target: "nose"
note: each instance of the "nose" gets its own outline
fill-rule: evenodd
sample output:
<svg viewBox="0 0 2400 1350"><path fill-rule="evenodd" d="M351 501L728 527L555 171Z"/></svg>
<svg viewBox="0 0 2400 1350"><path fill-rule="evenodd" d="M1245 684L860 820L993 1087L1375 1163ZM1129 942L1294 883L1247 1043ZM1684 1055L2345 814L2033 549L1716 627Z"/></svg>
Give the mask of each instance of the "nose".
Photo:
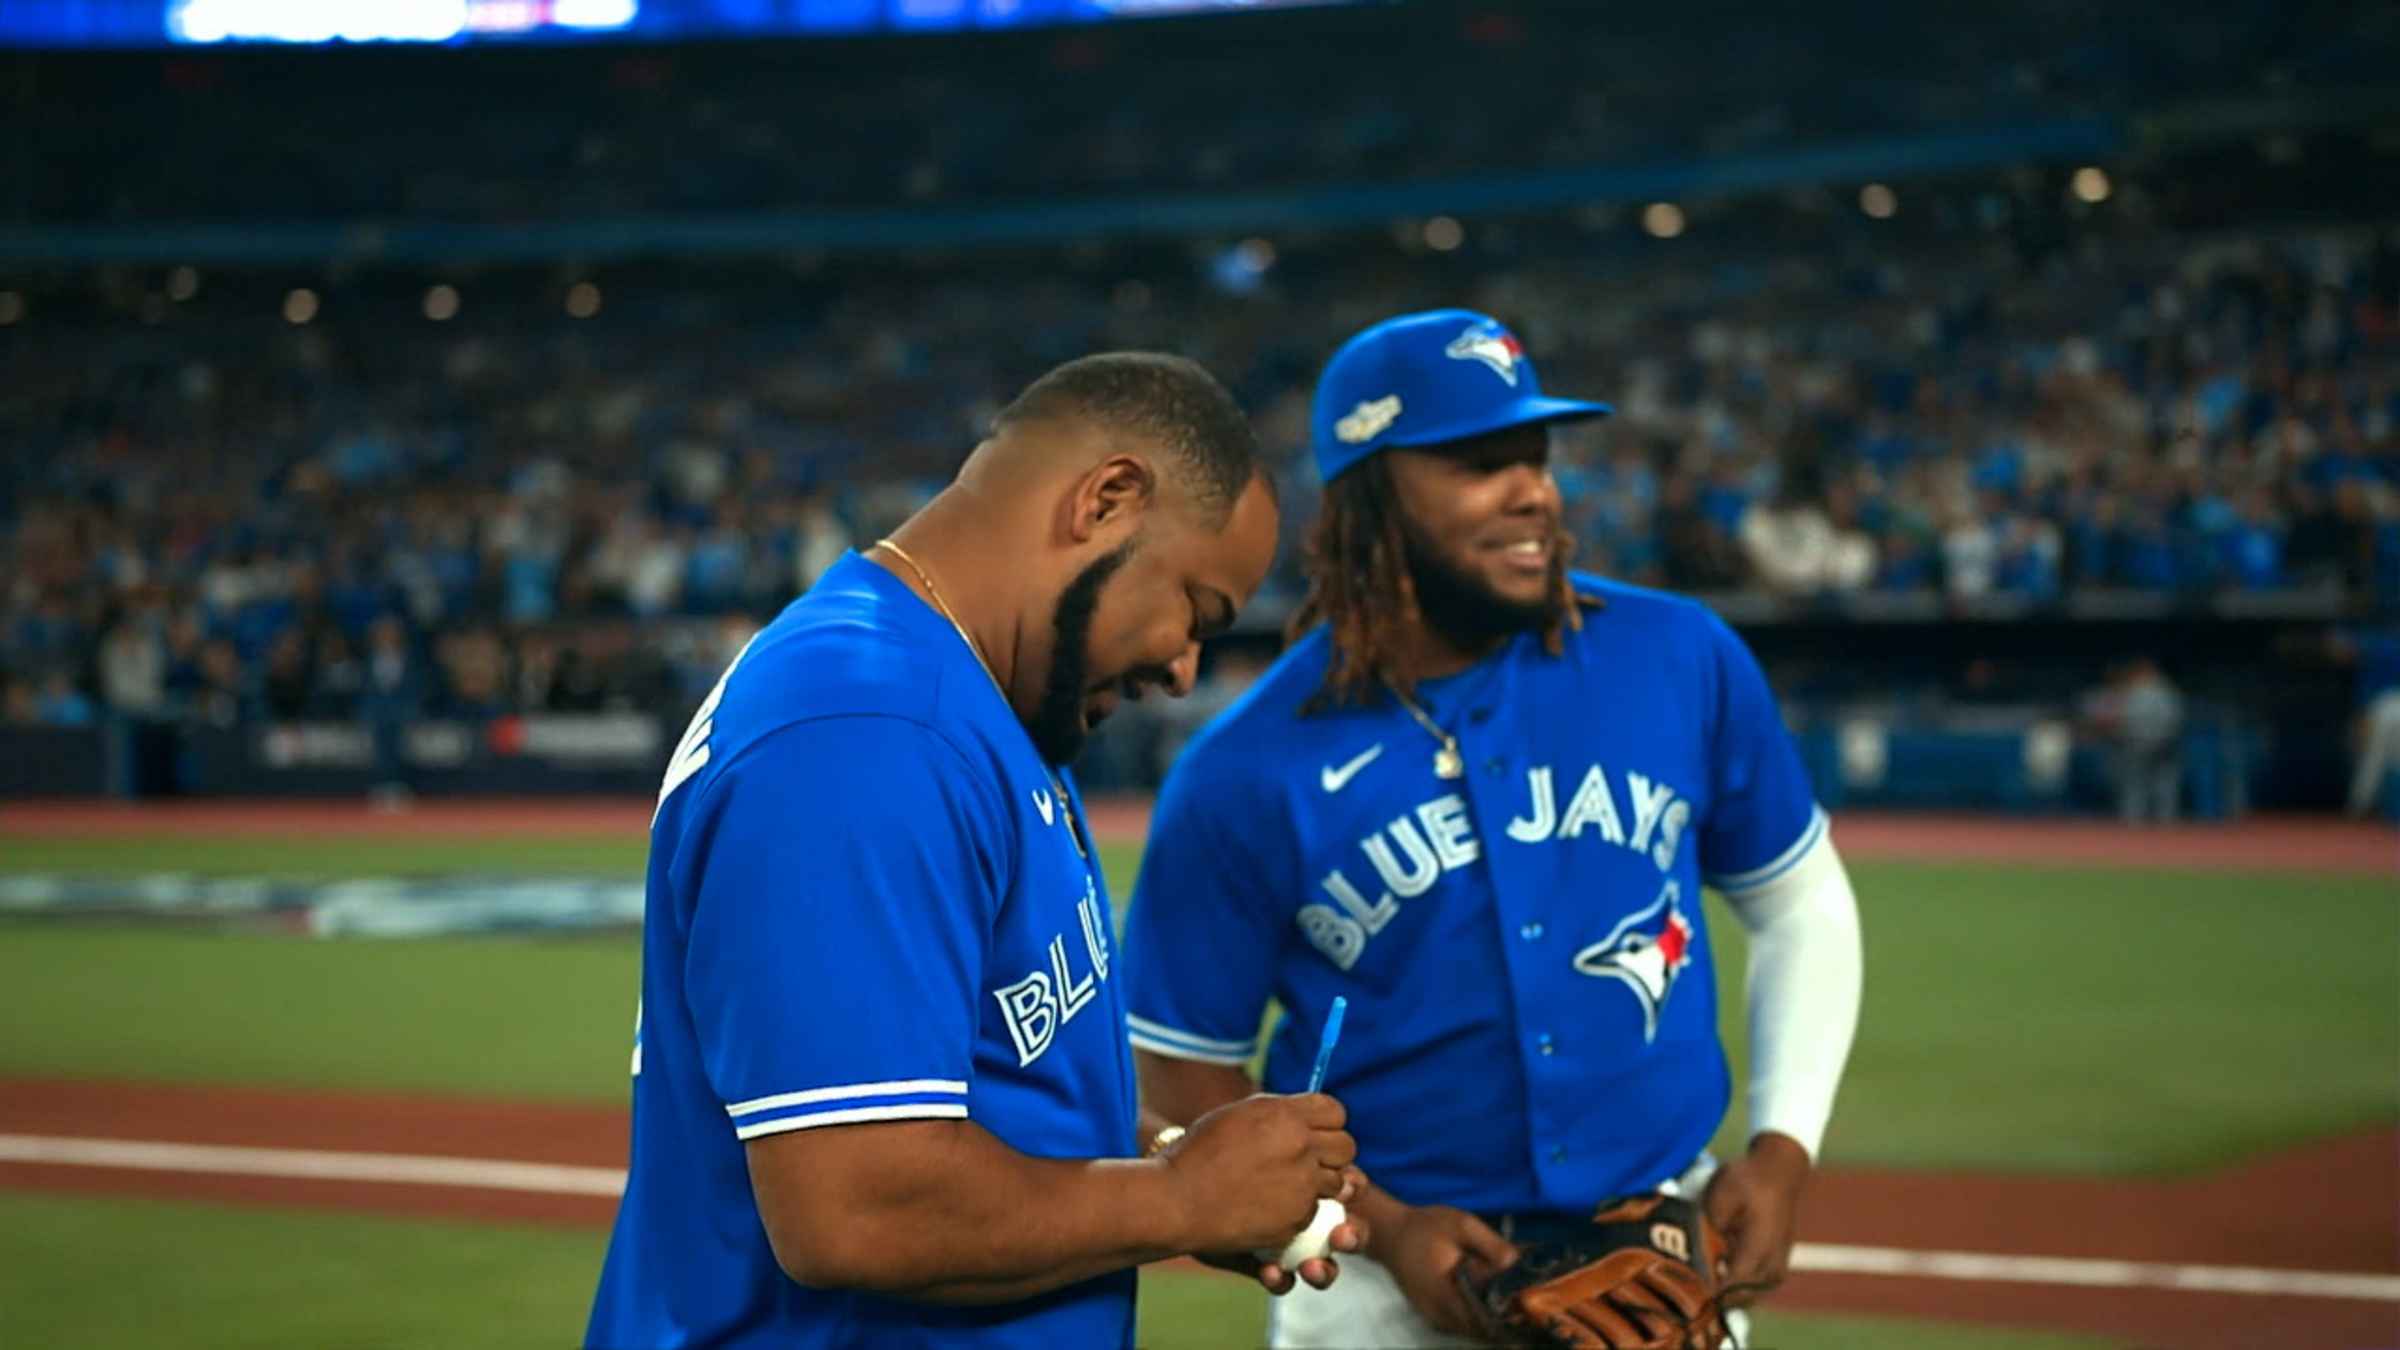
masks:
<svg viewBox="0 0 2400 1350"><path fill-rule="evenodd" d="M1507 480L1506 509L1512 514L1542 513L1555 514L1559 511L1561 499L1556 480L1546 462L1522 462L1509 467Z"/></svg>
<svg viewBox="0 0 2400 1350"><path fill-rule="evenodd" d="M1181 698L1190 694L1195 686L1200 650L1198 643L1191 643L1167 666L1168 682L1167 687L1172 697Z"/></svg>

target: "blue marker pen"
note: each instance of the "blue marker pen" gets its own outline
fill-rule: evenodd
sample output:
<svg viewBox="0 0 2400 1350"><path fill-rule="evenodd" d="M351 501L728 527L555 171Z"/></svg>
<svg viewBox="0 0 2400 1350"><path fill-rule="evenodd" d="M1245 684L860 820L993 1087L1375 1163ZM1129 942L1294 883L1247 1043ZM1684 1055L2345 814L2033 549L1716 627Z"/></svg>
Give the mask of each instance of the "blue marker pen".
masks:
<svg viewBox="0 0 2400 1350"><path fill-rule="evenodd" d="M1321 1035L1320 1042L1308 1082L1307 1092L1314 1094L1321 1090L1332 1054L1340 1036L1346 1011L1346 997L1337 995L1332 1002Z"/></svg>

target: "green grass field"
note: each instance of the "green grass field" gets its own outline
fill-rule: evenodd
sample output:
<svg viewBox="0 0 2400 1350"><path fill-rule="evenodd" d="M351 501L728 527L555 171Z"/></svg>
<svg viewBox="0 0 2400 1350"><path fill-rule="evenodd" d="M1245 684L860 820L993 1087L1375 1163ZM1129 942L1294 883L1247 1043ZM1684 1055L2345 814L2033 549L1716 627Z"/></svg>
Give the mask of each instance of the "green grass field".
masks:
<svg viewBox="0 0 2400 1350"><path fill-rule="evenodd" d="M28 1347L189 1347L194 1350L505 1350L569 1346L580 1333L606 1236L598 1231L526 1225L484 1225L0 1192L0 1344ZM1261 1343L1263 1301L1230 1276L1167 1270L1144 1277L1140 1341L1145 1350L1214 1350ZM1876 1319L1787 1317L1762 1319L1754 1344L1762 1350L2099 1350L2107 1341Z"/></svg>
<svg viewBox="0 0 2400 1350"><path fill-rule="evenodd" d="M2312 1136L2399 1118L2400 908L2387 881L1876 863L1856 867L1869 953L1866 1015L1827 1155L1838 1162L2125 1174L2186 1172ZM0 924L0 978L12 1011L0 1028L0 1073L92 1075L619 1101L639 958L630 936L317 942L278 934L20 920ZM0 1345L148 1346L175 1326L174 1344L354 1346L566 1345L579 1327L603 1236L593 1232L0 1194ZM624 875L640 868L640 849L580 841L10 841L4 845L7 872L183 872L304 877L462 872ZM1260 1309L1235 1281L1175 1271L1145 1285L1144 1344L1165 1347L1253 1343ZM2046 1350L2094 1341L1788 1315L1762 1324L1762 1346ZM1724 963L1739 970L1739 930L1711 909ZM1118 847L1107 858L1118 895L1129 893L1134 852ZM1729 1038L1739 1044L1740 1009L1726 1008ZM145 1272L130 1300L123 1271Z"/></svg>

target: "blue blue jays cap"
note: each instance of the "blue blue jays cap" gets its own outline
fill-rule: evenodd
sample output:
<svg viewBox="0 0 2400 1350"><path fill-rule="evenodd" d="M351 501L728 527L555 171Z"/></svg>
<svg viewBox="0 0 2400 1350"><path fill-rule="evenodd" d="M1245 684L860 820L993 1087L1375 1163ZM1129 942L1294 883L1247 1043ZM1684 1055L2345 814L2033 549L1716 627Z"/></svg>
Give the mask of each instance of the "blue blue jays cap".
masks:
<svg viewBox="0 0 2400 1350"><path fill-rule="evenodd" d="M1446 309L1397 316L1366 329L1346 342L1328 363L1317 384L1312 412L1312 449L1324 482L1383 449L1443 443L1523 424L1604 416L1614 412L1609 404L1544 396L1520 340L1496 319L1467 309Z"/></svg>

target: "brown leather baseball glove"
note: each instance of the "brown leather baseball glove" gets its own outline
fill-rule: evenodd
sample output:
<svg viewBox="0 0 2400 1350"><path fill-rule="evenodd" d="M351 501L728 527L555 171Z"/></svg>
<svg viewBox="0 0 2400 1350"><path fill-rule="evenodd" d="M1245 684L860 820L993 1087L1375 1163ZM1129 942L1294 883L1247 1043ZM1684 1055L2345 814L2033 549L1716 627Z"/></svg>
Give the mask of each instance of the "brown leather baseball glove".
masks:
<svg viewBox="0 0 2400 1350"><path fill-rule="evenodd" d="M1526 1242L1518 1262L1469 1293L1486 1318L1485 1334L1499 1344L1588 1350L1718 1350L1727 1337L1720 1290L1726 1243L1695 1202L1676 1197L1652 1194L1607 1201L1586 1225Z"/></svg>

